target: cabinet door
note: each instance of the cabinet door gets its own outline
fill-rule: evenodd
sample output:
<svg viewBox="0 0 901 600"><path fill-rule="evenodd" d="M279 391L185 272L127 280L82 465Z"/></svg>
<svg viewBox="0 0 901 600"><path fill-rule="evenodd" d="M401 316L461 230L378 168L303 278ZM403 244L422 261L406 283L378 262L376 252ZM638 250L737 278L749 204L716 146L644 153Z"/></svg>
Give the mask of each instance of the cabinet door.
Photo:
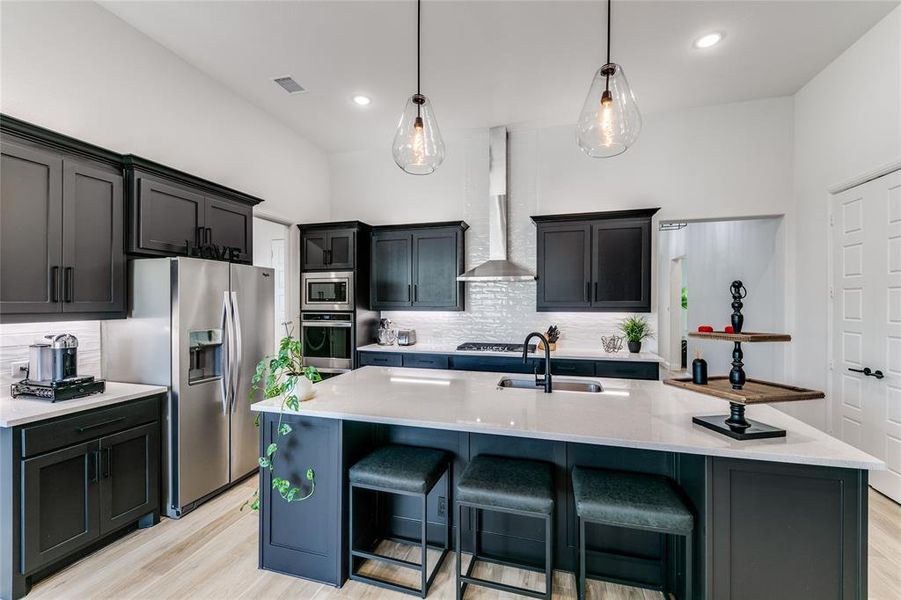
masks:
<svg viewBox="0 0 901 600"><path fill-rule="evenodd" d="M163 255L186 254L186 243L194 241L199 227L204 226L204 214L205 202L203 196L188 190L161 182L144 175L137 174L137 205L134 209L133 233L130 250L137 253L145 253Z"/></svg>
<svg viewBox="0 0 901 600"><path fill-rule="evenodd" d="M370 295L370 307L373 311L408 307L412 305L412 235L407 232L378 232L372 236L372 255Z"/></svg>
<svg viewBox="0 0 901 600"><path fill-rule="evenodd" d="M355 240L355 230L336 230L327 233L327 246L328 252L326 258L327 264L331 270L340 270L353 269L355 264L354 258Z"/></svg>
<svg viewBox="0 0 901 600"><path fill-rule="evenodd" d="M67 159L64 164L63 189L63 312L125 312L126 269L123 234L124 226L124 212L123 179L120 174L95 168Z"/></svg>
<svg viewBox="0 0 901 600"><path fill-rule="evenodd" d="M21 504L23 508L21 528L23 574L29 574L81 547L99 537L99 497L97 490L99 442L94 441L73 446L21 461L23 495Z"/></svg>
<svg viewBox="0 0 901 600"><path fill-rule="evenodd" d="M237 249L238 254L237 261L251 263L253 246L252 239L253 224L252 219L252 207L223 199L207 198L205 206L204 221L211 243L220 246Z"/></svg>
<svg viewBox="0 0 901 600"><path fill-rule="evenodd" d="M302 237L302 271L315 270L321 270L327 267L328 234L324 231L318 232L312 232L304 233Z"/></svg>
<svg viewBox="0 0 901 600"><path fill-rule="evenodd" d="M142 516L159 508L159 421L123 431L100 439L100 531L101 535L135 521Z"/></svg>
<svg viewBox="0 0 901 600"><path fill-rule="evenodd" d="M601 310L650 312L650 295L651 262L650 255L650 219L616 219L592 224L592 308Z"/></svg>
<svg viewBox="0 0 901 600"><path fill-rule="evenodd" d="M536 306L538 311L547 311L571 309L589 309L590 303L591 257L591 226L586 223L565 223L567 224L539 225L537 245L538 276Z"/></svg>
<svg viewBox="0 0 901 600"><path fill-rule="evenodd" d="M2 147L2 165L0 169L0 314L31 313L60 313L60 289L62 260L62 159L54 153L3 142Z"/></svg>
<svg viewBox="0 0 901 600"><path fill-rule="evenodd" d="M462 254L459 241L459 234L457 230L436 229L419 231L412 233L413 255L413 283L412 306L416 308L423 308L453 310L459 308L458 303L462 297L462 283L457 283L456 278L461 272L461 260Z"/></svg>

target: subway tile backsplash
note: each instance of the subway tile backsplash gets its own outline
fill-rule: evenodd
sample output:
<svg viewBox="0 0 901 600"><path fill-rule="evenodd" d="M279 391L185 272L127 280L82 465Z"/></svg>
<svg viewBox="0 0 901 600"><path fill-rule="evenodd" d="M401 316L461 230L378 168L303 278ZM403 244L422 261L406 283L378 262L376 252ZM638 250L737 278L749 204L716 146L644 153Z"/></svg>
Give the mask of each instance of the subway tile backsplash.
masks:
<svg viewBox="0 0 901 600"><path fill-rule="evenodd" d="M51 334L70 333L78 338L79 343L78 354L78 375L92 375L99 378L101 374L101 360L100 321L74 321L69 322L10 324L0 324L0 387L0 395L8 395L10 384L23 378L24 374L20 376L13 376L11 370L14 362L28 361L29 347L34 341Z"/></svg>
<svg viewBox="0 0 901 600"><path fill-rule="evenodd" d="M466 312L429 312L383 311L382 316L391 319L396 325L416 328L419 343L458 343L466 341L521 342L530 331L544 332L551 323L557 325L561 332L559 348L601 348L601 336L615 333L619 322L630 313L540 313L536 311L536 282L466 282ZM536 272L536 229L530 217L538 212L535 173L517 173L509 180L508 201L508 256L514 262ZM478 265L488 259L488 200L481 186L474 185L472 177L482 175L483 164L478 162L469 166L463 211L464 219L471 227L466 232L466 270ZM656 338L643 343L643 350L657 352ZM657 332L657 316L656 312L645 314L653 329ZM528 143L517 144L516 150L527 153L533 150ZM488 158L476 153L475 161Z"/></svg>

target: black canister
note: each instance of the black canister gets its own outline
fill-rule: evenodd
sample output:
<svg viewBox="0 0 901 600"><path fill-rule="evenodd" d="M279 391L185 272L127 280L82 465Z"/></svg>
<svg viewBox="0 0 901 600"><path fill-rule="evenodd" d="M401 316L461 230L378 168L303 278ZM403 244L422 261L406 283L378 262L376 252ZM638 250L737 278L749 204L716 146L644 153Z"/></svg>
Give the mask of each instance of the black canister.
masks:
<svg viewBox="0 0 901 600"><path fill-rule="evenodd" d="M68 334L60 334L55 336L47 336L51 341L52 365L52 377L54 381L58 381L68 378L77 376L77 354L78 340L74 335Z"/></svg>
<svg viewBox="0 0 901 600"><path fill-rule="evenodd" d="M699 357L693 360L692 365L692 383L700 385L706 385L708 382L708 377L707 362Z"/></svg>

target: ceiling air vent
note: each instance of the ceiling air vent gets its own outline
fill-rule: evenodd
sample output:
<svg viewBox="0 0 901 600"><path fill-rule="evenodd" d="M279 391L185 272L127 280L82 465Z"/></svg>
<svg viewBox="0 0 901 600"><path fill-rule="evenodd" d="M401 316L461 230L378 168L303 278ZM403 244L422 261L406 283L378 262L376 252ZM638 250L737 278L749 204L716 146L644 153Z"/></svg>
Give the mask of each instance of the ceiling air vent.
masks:
<svg viewBox="0 0 901 600"><path fill-rule="evenodd" d="M290 76L285 76L283 77L274 78L273 81L283 88L287 92L290 94L296 94L305 93L307 90L300 85Z"/></svg>

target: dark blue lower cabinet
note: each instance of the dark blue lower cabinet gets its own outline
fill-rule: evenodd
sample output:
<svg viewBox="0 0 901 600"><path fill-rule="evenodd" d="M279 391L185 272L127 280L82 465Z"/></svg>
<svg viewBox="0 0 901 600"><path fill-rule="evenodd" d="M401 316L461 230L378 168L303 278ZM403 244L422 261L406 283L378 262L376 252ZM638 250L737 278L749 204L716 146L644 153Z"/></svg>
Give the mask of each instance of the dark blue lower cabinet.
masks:
<svg viewBox="0 0 901 600"><path fill-rule="evenodd" d="M659 380L659 364L655 362L621 361L617 360L605 360L603 361L595 361L595 376L600 377L619 378L645 380Z"/></svg>
<svg viewBox="0 0 901 600"><path fill-rule="evenodd" d="M260 413L261 456L271 442L277 441L279 447L275 455L274 472L276 476L289 479L293 486L300 486L302 496L310 492L310 483L306 478L306 470L311 467L315 474L315 489L311 497L302 501L287 502L271 487L272 473L267 469L260 469L260 568L335 585L342 584L341 567L343 541L341 537L343 471L341 445L342 421L283 414L280 422L278 413ZM276 438L279 422L292 426L291 434Z"/></svg>
<svg viewBox="0 0 901 600"><path fill-rule="evenodd" d="M519 357L458 355L454 354L431 354L377 351L373 352L363 351L358 353L358 365L363 366L376 366L443 369L506 373L534 373L537 368L540 373L544 370L543 358L540 354L531 355L525 364ZM619 360L605 360L599 361L572 359L560 359L552 357L552 374L586 377L602 377L647 380L659 380L659 363Z"/></svg>
<svg viewBox="0 0 901 600"><path fill-rule="evenodd" d="M412 368L426 368L447 370L449 367L449 358L447 355L431 354L407 353L402 355L402 366Z"/></svg>
<svg viewBox="0 0 901 600"><path fill-rule="evenodd" d="M399 353L377 352L360 352L358 358L358 365L364 366L402 367L402 355Z"/></svg>

